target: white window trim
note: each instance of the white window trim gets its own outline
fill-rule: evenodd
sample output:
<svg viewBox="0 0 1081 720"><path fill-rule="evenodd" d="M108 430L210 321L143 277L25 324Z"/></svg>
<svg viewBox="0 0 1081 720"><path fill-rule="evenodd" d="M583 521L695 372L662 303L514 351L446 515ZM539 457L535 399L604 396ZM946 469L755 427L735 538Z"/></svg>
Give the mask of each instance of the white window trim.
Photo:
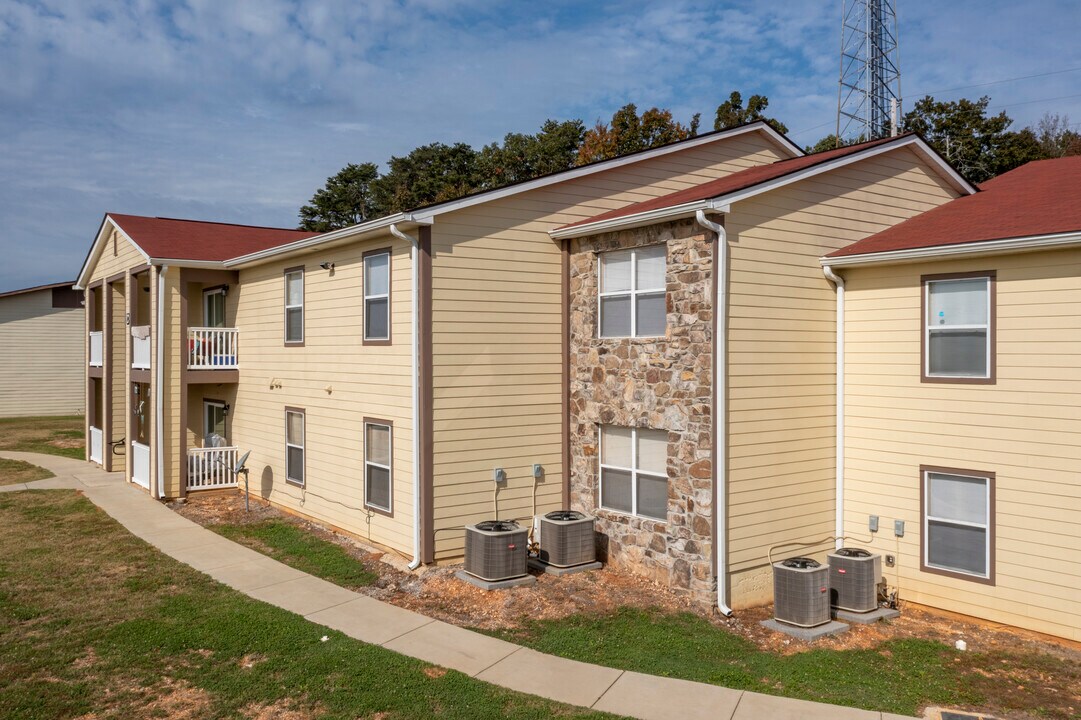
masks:
<svg viewBox="0 0 1081 720"><path fill-rule="evenodd" d="M302 268L284 273L285 284L284 293L284 304L283 315L285 344L299 344L304 343L305 339L304 302L305 291L304 284L305 280ZM300 318L300 339L289 340L289 319L288 310L297 308L301 309ZM300 275L301 289L299 303L291 305L289 303L289 278L294 275Z"/></svg>
<svg viewBox="0 0 1081 720"><path fill-rule="evenodd" d="M622 514L626 514L627 510L605 507L603 503L604 494L603 490L604 474L605 469L627 472L631 473L631 494L632 506L631 515L654 521L667 522L667 503L664 519L638 514L638 487L637 480L639 475L654 478L663 479L667 485L669 481L667 474L663 475L638 470L638 428L631 427L631 454L633 467L625 467L606 463L603 454L603 435L605 427L619 427L600 425L599 430L599 443L600 473L598 479L598 506L603 509Z"/></svg>
<svg viewBox="0 0 1081 720"><path fill-rule="evenodd" d="M393 458L393 426L384 423L372 422L364 422L364 441L365 445L364 452L364 505L388 513L393 513L393 472L392 468ZM385 465L369 460L367 444L369 427L387 428L388 434L388 454L391 461L391 465ZM384 507L370 501L368 497L368 470L369 466L387 470L389 487L388 492L388 506Z"/></svg>
<svg viewBox="0 0 1081 720"><path fill-rule="evenodd" d="M364 293L363 300L364 304L363 333L364 340L373 341L385 341L390 339L391 324L390 309L390 300L391 278L390 274L391 260L391 253L389 251L370 254L363 258L362 281L364 285ZM369 259L386 256L387 260L386 272L388 292L377 294L369 294L367 285L368 265ZM386 299L387 327L387 335L377 337L368 335L368 326L369 300Z"/></svg>
<svg viewBox="0 0 1081 720"><path fill-rule="evenodd" d="M924 331L924 340L923 344L924 352L924 375L929 378L989 379L991 375L992 362L991 333L991 321L993 308L991 306L991 275L970 277L944 278L925 281L923 290L924 294L924 311L928 316L923 319ZM930 369L930 342L931 334L933 329L944 330L985 330L985 374L979 375L936 373L932 373ZM983 280L985 284L984 288L986 301L986 322L982 324L940 325L932 326L930 315L931 309L931 284L947 282Z"/></svg>
<svg viewBox="0 0 1081 720"><path fill-rule="evenodd" d="M638 289L637 284L637 256L640 249L654 246L641 246L630 249L631 256L630 285L630 290L605 292L601 290L603 283L603 256L626 250L615 250L598 253L596 270L597 276L598 297L596 322L599 338L605 338L614 339L626 337L633 338L647 338L664 337L663 333L659 335L637 335L637 297L642 296L660 295L666 297L666 283L658 288ZM630 335L604 335L601 317L603 300L617 297L630 297L631 330ZM667 274L667 245L662 245L665 249L665 277Z"/></svg>
<svg viewBox="0 0 1081 720"><path fill-rule="evenodd" d="M226 295L225 288L221 287L215 288L203 291L203 323L204 327L210 327L209 306L211 298L220 294L223 299L223 327L227 326L225 315L226 306L224 302Z"/></svg>
<svg viewBox="0 0 1081 720"><path fill-rule="evenodd" d="M920 509L923 517L921 530L924 534L923 551L923 565L927 568L987 580L992 577L991 556L991 527L992 523L991 492L991 480L988 476L931 470L925 470L923 474L923 489L924 507ZM984 530L984 561L985 573L981 574L962 569L933 564L929 561L930 549L930 536L927 528L932 521L956 526L978 528ZM983 481L985 490L985 523L976 523L948 518L933 516L927 511L931 501L930 480L931 474L949 477L955 477Z"/></svg>
<svg viewBox="0 0 1081 720"><path fill-rule="evenodd" d="M286 481L295 485L304 487L306 483L306 413L300 411L290 410L286 410L285 415L285 444L286 448L285 465L285 469ZM302 466L305 477L299 479L289 477L289 461L288 452L289 448L295 448L301 450ZM290 443L288 427L289 415L299 415L301 418L301 436L302 435L300 444Z"/></svg>
<svg viewBox="0 0 1081 720"><path fill-rule="evenodd" d="M221 409L225 418L226 431L228 423L227 418L225 414L226 404L220 401L203 399L203 437L204 443L206 437L209 433L209 419L210 421L209 411L211 407ZM224 437L226 444L228 444L228 438Z"/></svg>

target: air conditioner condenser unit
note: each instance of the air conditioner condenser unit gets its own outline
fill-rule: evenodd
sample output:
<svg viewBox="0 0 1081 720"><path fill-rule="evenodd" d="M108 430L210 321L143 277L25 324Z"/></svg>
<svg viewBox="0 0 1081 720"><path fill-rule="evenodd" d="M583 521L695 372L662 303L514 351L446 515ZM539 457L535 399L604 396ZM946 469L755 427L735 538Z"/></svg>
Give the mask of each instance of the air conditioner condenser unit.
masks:
<svg viewBox="0 0 1081 720"><path fill-rule="evenodd" d="M874 611L878 606L878 587L882 572L882 556L860 548L841 548L827 555L829 570L830 602L832 606L838 609L861 613Z"/></svg>
<svg viewBox="0 0 1081 720"><path fill-rule="evenodd" d="M810 558L796 557L774 563L773 568L774 592L774 616L777 621L802 627L813 627L830 622L829 568Z"/></svg>
<svg viewBox="0 0 1081 720"><path fill-rule="evenodd" d="M538 559L551 566L563 568L592 563L596 561L596 551L594 531L594 518L578 511L568 510L561 510L548 513L539 517L537 539L540 545Z"/></svg>
<svg viewBox="0 0 1081 720"><path fill-rule="evenodd" d="M493 582L521 577L528 574L527 558L528 532L515 521L488 520L465 527L465 549L464 572L486 581Z"/></svg>

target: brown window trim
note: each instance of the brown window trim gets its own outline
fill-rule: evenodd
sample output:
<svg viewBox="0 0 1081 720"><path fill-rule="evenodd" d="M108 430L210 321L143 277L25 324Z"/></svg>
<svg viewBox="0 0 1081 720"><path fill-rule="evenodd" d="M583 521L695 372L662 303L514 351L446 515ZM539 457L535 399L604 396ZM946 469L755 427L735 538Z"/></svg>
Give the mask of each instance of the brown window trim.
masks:
<svg viewBox="0 0 1081 720"><path fill-rule="evenodd" d="M285 406L283 417L285 425L283 443L285 450L284 472L286 483L297 487L306 488L307 470L307 453L306 436L307 432L306 411L304 408ZM303 461L303 478L299 481L289 478L288 447L288 413L297 413L301 415L303 419L302 457Z"/></svg>
<svg viewBox="0 0 1081 720"><path fill-rule="evenodd" d="M997 272L993 270L922 275L920 284L921 310L920 361L921 383L953 384L994 385L997 381ZM989 307L988 330L989 356L989 376L985 378L974 378L947 376L928 376L927 371L927 337L928 333L927 322L927 282L932 281L967 279L973 278L989 278Z"/></svg>
<svg viewBox="0 0 1081 720"><path fill-rule="evenodd" d="M283 269L283 339L285 347L304 347L306 338L306 297L305 266L301 265ZM286 305L288 297L288 275L296 272L300 272L302 277L301 290L301 339L298 341L292 341L288 340L288 330Z"/></svg>
<svg viewBox="0 0 1081 720"><path fill-rule="evenodd" d="M919 556L921 572L940 575L986 585L995 586L996 540L996 474L992 472L928 465L920 465L919 481L920 521L920 531ZM926 527L926 476L928 472L986 479L988 483L989 502L988 533L988 577L984 578L971 574L928 566L925 561Z"/></svg>
<svg viewBox="0 0 1081 720"><path fill-rule="evenodd" d="M385 247L367 251L362 254L362 270L361 274L362 290L362 324L361 328L362 346L392 346L392 289L393 247ZM387 339L367 339L366 332L367 309L366 304L366 289L364 285L365 275L364 271L365 263L368 257L385 253L388 257L388 266L387 329Z"/></svg>
<svg viewBox="0 0 1081 720"><path fill-rule="evenodd" d="M394 425L392 421L378 418L364 417L362 422L363 430L363 483L362 488L363 504L365 508L377 514L389 517L394 517L394 436ZM369 424L390 427L391 441L390 474L389 478L390 488L390 510L385 509L369 504L367 498L367 428Z"/></svg>

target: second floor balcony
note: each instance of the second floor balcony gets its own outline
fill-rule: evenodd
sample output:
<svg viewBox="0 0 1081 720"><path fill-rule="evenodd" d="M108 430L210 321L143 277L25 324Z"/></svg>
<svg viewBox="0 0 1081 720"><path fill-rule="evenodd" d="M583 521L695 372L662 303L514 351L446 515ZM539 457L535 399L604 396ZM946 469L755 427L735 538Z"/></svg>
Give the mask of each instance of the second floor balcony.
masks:
<svg viewBox="0 0 1081 720"><path fill-rule="evenodd" d="M205 370L238 369L238 345L239 333L237 328L207 327L189 327L187 331L187 368L193 370Z"/></svg>

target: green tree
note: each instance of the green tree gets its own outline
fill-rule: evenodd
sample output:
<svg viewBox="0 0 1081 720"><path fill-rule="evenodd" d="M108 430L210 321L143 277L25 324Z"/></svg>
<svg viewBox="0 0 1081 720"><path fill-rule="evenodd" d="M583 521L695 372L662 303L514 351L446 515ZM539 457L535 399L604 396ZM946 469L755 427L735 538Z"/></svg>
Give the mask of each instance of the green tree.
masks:
<svg viewBox="0 0 1081 720"><path fill-rule="evenodd" d="M788 127L776 119L765 116L765 111L769 104L768 97L761 95L753 95L748 98L744 108L741 92L733 91L728 99L717 107L714 125L714 130L720 130L734 127L754 121L761 120L765 121L780 133L784 134L788 132Z"/></svg>
<svg viewBox="0 0 1081 720"><path fill-rule="evenodd" d="M308 205L302 206L299 212L300 229L318 232L326 232L359 223L377 217L380 213L380 208L373 196L372 185L378 177L378 169L375 163L347 164L336 174L328 178L324 187L316 191Z"/></svg>
<svg viewBox="0 0 1081 720"><path fill-rule="evenodd" d="M1039 142L1034 132L1028 128L1018 132L1008 130L1013 120L1004 112L991 116L986 113L991 98L985 96L976 101L966 99L939 102L929 95L917 102L911 111L905 114L902 127L906 131L916 131L971 181L978 183L1014 168L1029 161L1043 157Z"/></svg>
<svg viewBox="0 0 1081 720"><path fill-rule="evenodd" d="M1052 115L1047 112L1036 125L1035 132L1042 151L1045 157L1052 158L1081 155L1081 134L1070 129L1069 116Z"/></svg>
<svg viewBox="0 0 1081 720"><path fill-rule="evenodd" d="M404 157L392 156L388 163L390 170L372 183L373 196L383 212L393 213L459 198L476 190L480 186L477 165L477 153L468 144L458 143L451 145L434 143L416 148Z"/></svg>
<svg viewBox="0 0 1081 720"><path fill-rule="evenodd" d="M839 141L836 135L830 134L821 139L813 145L805 146L805 152L809 154L817 153L864 142L863 137L849 140L842 138Z"/></svg>
<svg viewBox="0 0 1081 720"><path fill-rule="evenodd" d="M585 133L584 125L579 119L561 122L548 119L536 135L509 133L505 136L502 144L492 143L484 147L477 155L477 170L483 189L491 189L568 169L574 166L579 146Z"/></svg>
<svg viewBox="0 0 1081 720"><path fill-rule="evenodd" d="M614 158L696 136L701 118L697 113L686 127L674 119L670 110L653 107L639 115L636 104L629 103L616 111L608 124L598 120L594 127L586 131L578 150L577 165Z"/></svg>

